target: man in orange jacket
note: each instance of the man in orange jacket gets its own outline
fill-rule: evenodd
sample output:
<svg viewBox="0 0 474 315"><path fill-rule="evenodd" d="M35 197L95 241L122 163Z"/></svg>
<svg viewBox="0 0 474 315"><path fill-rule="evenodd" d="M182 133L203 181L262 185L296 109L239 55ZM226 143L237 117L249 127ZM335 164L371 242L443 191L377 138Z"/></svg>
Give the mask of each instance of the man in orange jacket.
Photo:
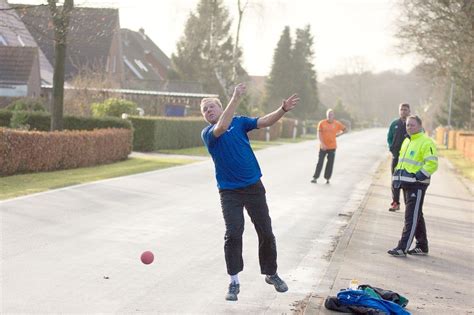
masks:
<svg viewBox="0 0 474 315"><path fill-rule="evenodd" d="M326 184L328 184L332 174L335 156L335 152L337 147L336 141L336 137L346 132L347 130L346 126L337 120L334 119L334 112L332 109L328 109L326 113L327 119L321 120L318 125L318 133L320 142L320 146L319 157L315 172L311 181L311 183L316 183L321 173L325 157L327 156L327 161L324 176L326 180Z"/></svg>

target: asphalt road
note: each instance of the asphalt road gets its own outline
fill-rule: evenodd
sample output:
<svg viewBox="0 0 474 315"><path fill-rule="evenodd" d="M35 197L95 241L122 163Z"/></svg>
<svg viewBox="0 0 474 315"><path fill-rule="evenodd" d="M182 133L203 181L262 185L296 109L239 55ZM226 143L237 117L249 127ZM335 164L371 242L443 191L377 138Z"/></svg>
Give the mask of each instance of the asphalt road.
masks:
<svg viewBox="0 0 474 315"><path fill-rule="evenodd" d="M224 301L228 283L223 252L224 227L211 159L189 165L61 189L0 202L1 250L1 313L210 313L214 314L251 313L288 313L317 286L328 264L328 257L340 232L362 199L380 161L386 158L385 129L372 129L346 134L339 138L334 172L330 185L310 183L317 157L318 149L316 140L273 147L256 152L263 174L278 250L279 275L289 284L289 291L282 294L266 283L259 273L256 234L247 216L244 238L244 271L240 274L241 290L238 303ZM154 251L155 261L150 265L143 265L138 257L145 250Z"/></svg>

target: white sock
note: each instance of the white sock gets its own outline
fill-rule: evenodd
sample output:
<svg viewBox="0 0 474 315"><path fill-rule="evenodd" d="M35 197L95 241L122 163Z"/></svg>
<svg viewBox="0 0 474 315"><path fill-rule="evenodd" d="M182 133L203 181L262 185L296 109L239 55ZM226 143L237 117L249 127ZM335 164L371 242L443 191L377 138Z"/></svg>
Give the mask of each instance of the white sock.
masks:
<svg viewBox="0 0 474 315"><path fill-rule="evenodd" d="M229 276L231 277L231 283L234 283L239 284L239 281L238 274L234 275Z"/></svg>

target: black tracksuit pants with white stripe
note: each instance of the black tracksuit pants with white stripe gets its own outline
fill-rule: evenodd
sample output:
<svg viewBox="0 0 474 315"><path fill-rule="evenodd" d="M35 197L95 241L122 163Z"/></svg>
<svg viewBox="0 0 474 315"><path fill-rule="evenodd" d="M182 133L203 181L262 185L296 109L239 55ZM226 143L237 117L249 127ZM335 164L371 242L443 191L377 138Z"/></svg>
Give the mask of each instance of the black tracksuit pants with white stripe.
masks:
<svg viewBox="0 0 474 315"><path fill-rule="evenodd" d="M426 192L427 186L415 186L413 187L403 187L405 198L405 203L406 207L405 212L405 222L401 238L398 244L397 248L404 250L406 252L410 247L415 237L416 240L416 245L423 250L428 251L428 243L425 223L422 210L424 198Z"/></svg>

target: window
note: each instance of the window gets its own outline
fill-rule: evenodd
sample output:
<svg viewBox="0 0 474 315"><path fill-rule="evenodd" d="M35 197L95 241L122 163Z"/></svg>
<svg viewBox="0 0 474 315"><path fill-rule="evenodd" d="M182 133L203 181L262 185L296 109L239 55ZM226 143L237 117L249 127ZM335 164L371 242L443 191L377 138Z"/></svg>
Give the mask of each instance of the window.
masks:
<svg viewBox="0 0 474 315"><path fill-rule="evenodd" d="M123 59L125 63L128 67L135 75L138 78L142 80L145 78L139 73L139 71L132 65L134 64L130 63L128 59L124 56L123 55Z"/></svg>
<svg viewBox="0 0 474 315"><path fill-rule="evenodd" d="M22 39L20 35L17 35L17 38L21 45L22 46L23 46L24 48L25 44Z"/></svg>
<svg viewBox="0 0 474 315"><path fill-rule="evenodd" d="M141 60L134 59L134 61L139 67L141 69L146 72L148 72L148 70L144 64L143 64Z"/></svg>
<svg viewBox="0 0 474 315"><path fill-rule="evenodd" d="M5 37L0 33L0 46L7 46L8 44Z"/></svg>

